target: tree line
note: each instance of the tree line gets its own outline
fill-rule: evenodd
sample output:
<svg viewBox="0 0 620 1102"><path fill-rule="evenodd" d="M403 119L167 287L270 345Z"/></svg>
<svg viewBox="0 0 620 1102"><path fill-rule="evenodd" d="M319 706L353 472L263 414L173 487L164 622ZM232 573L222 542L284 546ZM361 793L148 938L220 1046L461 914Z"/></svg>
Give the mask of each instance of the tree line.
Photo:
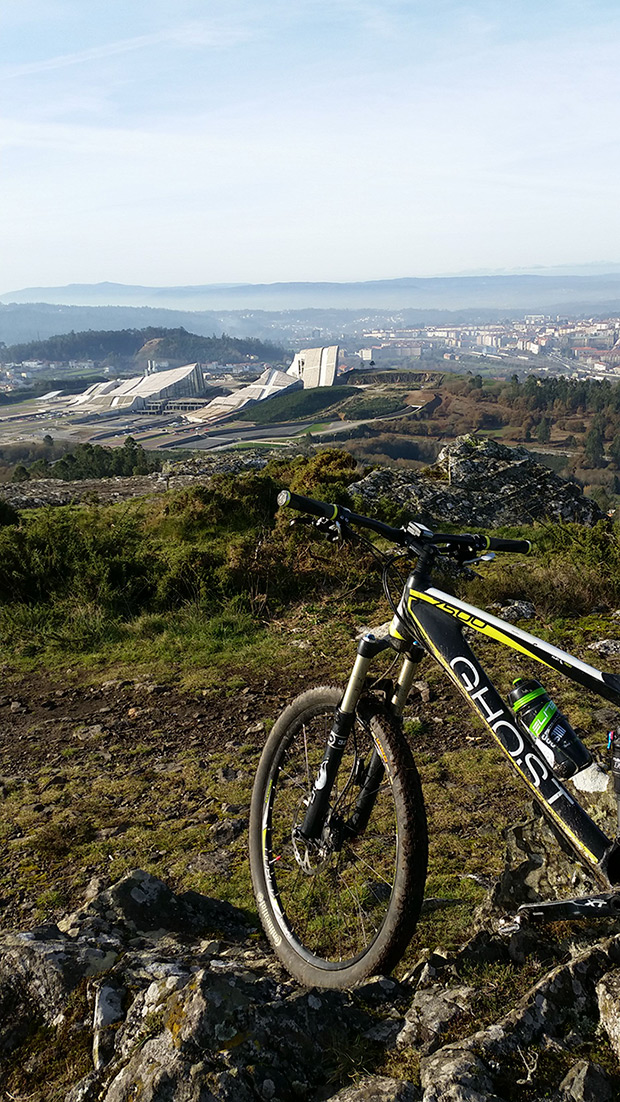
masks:
<svg viewBox="0 0 620 1102"><path fill-rule="evenodd" d="M121 476L144 475L161 470L163 460L156 452L149 453L131 437L127 437L122 447L113 448L91 443L78 444L72 451L66 452L56 459L45 454L39 456L27 466L24 462L16 464L10 481L19 482L44 478L52 478L70 481ZM49 444L43 446L51 451L53 442L51 437L45 437Z"/></svg>
<svg viewBox="0 0 620 1102"><path fill-rule="evenodd" d="M226 335L205 337L190 333L182 327L175 329L148 327L143 329L130 329L118 331L87 331L62 334L42 340L8 346L0 346L0 362L20 362L33 360L66 362L72 360L91 360L97 363L116 363L134 359L148 342L157 340L157 357L188 362L240 362L255 356L258 361L280 363L291 359L291 354L278 345L253 338L237 338Z"/></svg>

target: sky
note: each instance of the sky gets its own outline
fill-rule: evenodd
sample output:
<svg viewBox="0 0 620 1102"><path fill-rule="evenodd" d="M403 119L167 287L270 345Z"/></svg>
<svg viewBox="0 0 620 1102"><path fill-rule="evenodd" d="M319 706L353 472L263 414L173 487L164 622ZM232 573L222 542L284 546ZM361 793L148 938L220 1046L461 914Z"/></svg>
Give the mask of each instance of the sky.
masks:
<svg viewBox="0 0 620 1102"><path fill-rule="evenodd" d="M3 0L0 10L0 293L27 287L108 281L156 286L309 280L361 280L620 262L620 4L612 0L303 0Z"/></svg>

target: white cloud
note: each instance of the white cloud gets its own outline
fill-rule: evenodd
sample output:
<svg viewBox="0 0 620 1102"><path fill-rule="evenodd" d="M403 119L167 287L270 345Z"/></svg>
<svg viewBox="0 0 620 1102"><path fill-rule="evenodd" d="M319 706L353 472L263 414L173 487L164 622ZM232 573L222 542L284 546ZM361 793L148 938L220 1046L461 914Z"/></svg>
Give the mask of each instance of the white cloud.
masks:
<svg viewBox="0 0 620 1102"><path fill-rule="evenodd" d="M154 46L175 44L179 46L196 48L201 47L220 48L226 46L233 46L249 39L250 35L247 29L214 23L210 25L199 21L191 21L179 27L172 27L156 32L106 43L71 53L13 66L6 66L0 69L0 79L11 79L49 72L138 51L149 50Z"/></svg>

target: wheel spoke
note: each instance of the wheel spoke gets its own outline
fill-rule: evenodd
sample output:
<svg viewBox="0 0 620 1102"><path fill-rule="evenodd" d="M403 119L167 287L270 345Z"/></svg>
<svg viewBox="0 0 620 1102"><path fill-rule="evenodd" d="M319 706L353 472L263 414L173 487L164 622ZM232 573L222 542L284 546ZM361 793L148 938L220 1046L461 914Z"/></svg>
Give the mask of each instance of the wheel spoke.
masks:
<svg viewBox="0 0 620 1102"><path fill-rule="evenodd" d="M262 758L250 815L250 863L260 914L276 952L291 972L304 982L342 988L397 962L419 914L426 868L426 834L422 796L412 757L398 730L378 709L362 724L357 715L329 796L326 815L316 840L305 841L300 832L325 753L334 714L342 695L335 687L305 692L277 721ZM383 761L376 788L367 781L377 770L378 753ZM366 823L366 829L352 830L352 821Z"/></svg>
<svg viewBox="0 0 620 1102"><path fill-rule="evenodd" d="M298 739L292 739L280 764L277 782L273 787L271 810L271 832L283 859L270 866L280 902L293 933L309 951L328 960L346 960L366 950L384 921L391 892L378 892L375 886L378 881L391 890L396 868L396 819L389 785L381 785L376 795L372 819L374 827L356 837L353 844L347 844L337 852L330 852L329 840L323 853L319 846L309 849L311 873L302 872L293 852L293 844L286 841L297 814L295 791L306 791L298 779L304 775L313 784L323 757L332 715L322 714L301 724ZM369 762L374 748L371 734L359 724L344 755L340 773L344 782L332 789L331 820L335 830L353 814L361 786L355 782L359 760Z"/></svg>

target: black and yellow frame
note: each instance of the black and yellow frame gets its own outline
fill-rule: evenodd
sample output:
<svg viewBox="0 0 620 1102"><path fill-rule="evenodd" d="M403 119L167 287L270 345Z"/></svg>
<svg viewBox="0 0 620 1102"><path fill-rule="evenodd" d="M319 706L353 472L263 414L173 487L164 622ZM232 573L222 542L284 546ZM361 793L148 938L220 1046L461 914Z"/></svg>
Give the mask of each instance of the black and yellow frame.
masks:
<svg viewBox="0 0 620 1102"><path fill-rule="evenodd" d="M417 572L409 576L390 629L392 643L415 660L426 651L434 657L485 724L517 772L551 820L580 856L592 866L600 882L606 885L620 883L620 846L609 839L591 819L574 796L561 782L536 747L535 742L518 724L512 711L501 697L464 637L463 628L467 627L540 662L608 700L620 706L620 676L602 672L546 642L435 587L428 576Z"/></svg>

